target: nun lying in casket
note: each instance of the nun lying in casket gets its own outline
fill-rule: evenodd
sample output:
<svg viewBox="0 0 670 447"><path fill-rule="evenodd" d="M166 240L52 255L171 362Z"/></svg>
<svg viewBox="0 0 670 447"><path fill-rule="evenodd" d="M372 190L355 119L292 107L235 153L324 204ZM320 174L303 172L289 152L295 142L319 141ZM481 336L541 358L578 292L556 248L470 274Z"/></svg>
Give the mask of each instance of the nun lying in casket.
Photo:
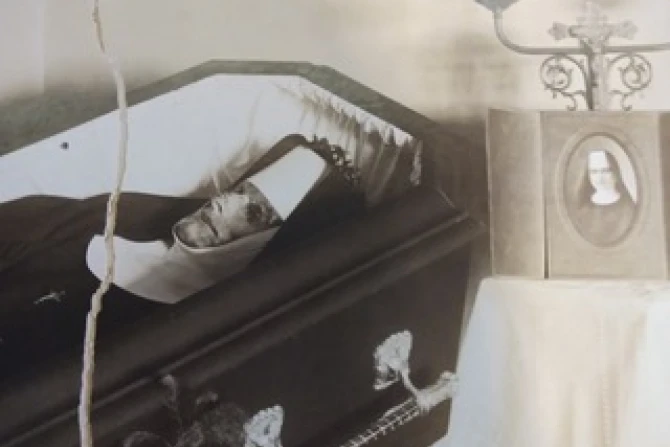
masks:
<svg viewBox="0 0 670 447"><path fill-rule="evenodd" d="M332 223L364 208L364 196L358 187L359 177L352 166L345 161L341 149L322 140L309 141L300 135L290 135L280 140L233 185L208 201L201 198L183 198L124 192L119 201L114 244L116 255L114 284L104 298L104 309L99 318L99 334L102 339L113 328L149 314L154 308L179 301L242 270L251 263L278 251ZM80 346L91 298L105 274L106 256L103 235L108 194L82 199L48 196L28 196L0 204L0 365L10 365L15 372L34 365L50 353L66 347ZM7 368L2 368L0 379L8 376Z"/></svg>

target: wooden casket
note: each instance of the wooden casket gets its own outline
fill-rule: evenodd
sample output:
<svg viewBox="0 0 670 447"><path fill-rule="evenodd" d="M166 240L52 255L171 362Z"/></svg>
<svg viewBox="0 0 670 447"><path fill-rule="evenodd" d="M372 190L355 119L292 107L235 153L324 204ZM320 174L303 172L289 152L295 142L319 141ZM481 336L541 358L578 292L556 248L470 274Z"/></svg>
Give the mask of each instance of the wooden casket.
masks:
<svg viewBox="0 0 670 447"><path fill-rule="evenodd" d="M185 446L280 446L341 445L428 446L446 433L449 410L469 267L470 242L483 228L467 215L467 146L431 121L331 69L304 63L211 61L129 95L129 157L123 192L175 197L207 198L285 135L296 134L325 139L343 149L347 160L360 171L366 208L316 229L305 229L305 238L176 303L156 306L125 319L122 311L99 337L95 357L94 403L91 416L96 447ZM87 308L82 306L69 327L51 327L47 335L33 336L68 304L68 291L53 289L48 297L15 295L47 277L12 274L26 265L10 248L30 254L34 238L24 237L18 250L5 231L0 262L0 291L8 296L0 315L2 379L0 386L0 446L73 447L79 445L77 410L81 377L83 325ZM0 158L0 226L20 238L36 231L51 242L76 222L61 219L65 208L55 208L41 217L14 219L9 207L28 199L78 201L109 193L114 183L118 141L118 114L113 104L85 106L57 109L61 119L52 118ZM41 244L37 266L54 257L52 244ZM114 298L107 296L101 316L115 307ZM38 323L21 325L40 308ZM24 358L7 354L22 349L32 355ZM29 328L8 337L12 327Z"/></svg>

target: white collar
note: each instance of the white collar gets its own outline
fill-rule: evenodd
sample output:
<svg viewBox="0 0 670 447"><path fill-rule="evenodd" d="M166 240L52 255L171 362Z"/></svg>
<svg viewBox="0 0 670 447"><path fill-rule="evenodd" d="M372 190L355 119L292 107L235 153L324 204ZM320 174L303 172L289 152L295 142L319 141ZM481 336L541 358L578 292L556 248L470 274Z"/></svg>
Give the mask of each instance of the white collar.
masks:
<svg viewBox="0 0 670 447"><path fill-rule="evenodd" d="M591 195L591 201L596 205L602 206L614 204L620 200L621 195L618 191L614 190L597 191Z"/></svg>
<svg viewBox="0 0 670 447"><path fill-rule="evenodd" d="M189 248L178 242L170 246L161 241L145 242L133 242L117 236L114 237L115 258L115 273L113 282L116 286L145 299L167 304L172 304L213 285L243 270L261 251L278 230L278 226L268 230L238 239L222 246L203 249ZM90 242L87 250L86 259L88 268L101 282L106 272L106 250L103 237L96 234Z"/></svg>

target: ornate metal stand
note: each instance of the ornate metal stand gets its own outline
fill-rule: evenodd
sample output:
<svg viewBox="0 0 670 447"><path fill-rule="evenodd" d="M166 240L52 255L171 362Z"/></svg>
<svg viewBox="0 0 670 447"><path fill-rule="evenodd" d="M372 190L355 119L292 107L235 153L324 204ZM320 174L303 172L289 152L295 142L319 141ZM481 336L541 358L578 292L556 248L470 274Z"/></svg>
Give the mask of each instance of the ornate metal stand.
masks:
<svg viewBox="0 0 670 447"><path fill-rule="evenodd" d="M579 46L569 47L532 47L515 44L506 35L503 25L503 12L519 0L475 0L492 11L494 15L494 24L497 37L504 46L517 53L529 55L543 55L547 56L540 68L540 77L545 88L551 92L554 98L560 96L569 100L567 110L575 110L579 107L577 98L581 97L589 110L607 110L615 97L619 98L621 108L627 111L633 109L628 100L635 94L644 90L650 85L652 78L652 65L642 53L646 53L670 50L670 43L627 45L613 45L609 43L611 38L633 39L638 29L630 20L611 24L595 1L586 1L584 15L578 18L576 25L567 25L555 22L548 33L557 41L569 38L577 39ZM618 71L621 86L617 88L610 88L610 78ZM581 77L583 88L575 87L575 83Z"/></svg>

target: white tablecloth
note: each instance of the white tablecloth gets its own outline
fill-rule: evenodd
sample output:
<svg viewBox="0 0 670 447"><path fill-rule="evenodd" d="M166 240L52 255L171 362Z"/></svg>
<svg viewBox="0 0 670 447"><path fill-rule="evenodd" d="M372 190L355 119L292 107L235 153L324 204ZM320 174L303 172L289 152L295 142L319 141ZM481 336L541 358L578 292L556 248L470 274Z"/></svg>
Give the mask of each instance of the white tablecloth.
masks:
<svg viewBox="0 0 670 447"><path fill-rule="evenodd" d="M456 447L670 447L670 282L524 280L507 278L488 278L481 284L463 343L458 369L460 389L453 401L448 435L440 445Z"/></svg>

